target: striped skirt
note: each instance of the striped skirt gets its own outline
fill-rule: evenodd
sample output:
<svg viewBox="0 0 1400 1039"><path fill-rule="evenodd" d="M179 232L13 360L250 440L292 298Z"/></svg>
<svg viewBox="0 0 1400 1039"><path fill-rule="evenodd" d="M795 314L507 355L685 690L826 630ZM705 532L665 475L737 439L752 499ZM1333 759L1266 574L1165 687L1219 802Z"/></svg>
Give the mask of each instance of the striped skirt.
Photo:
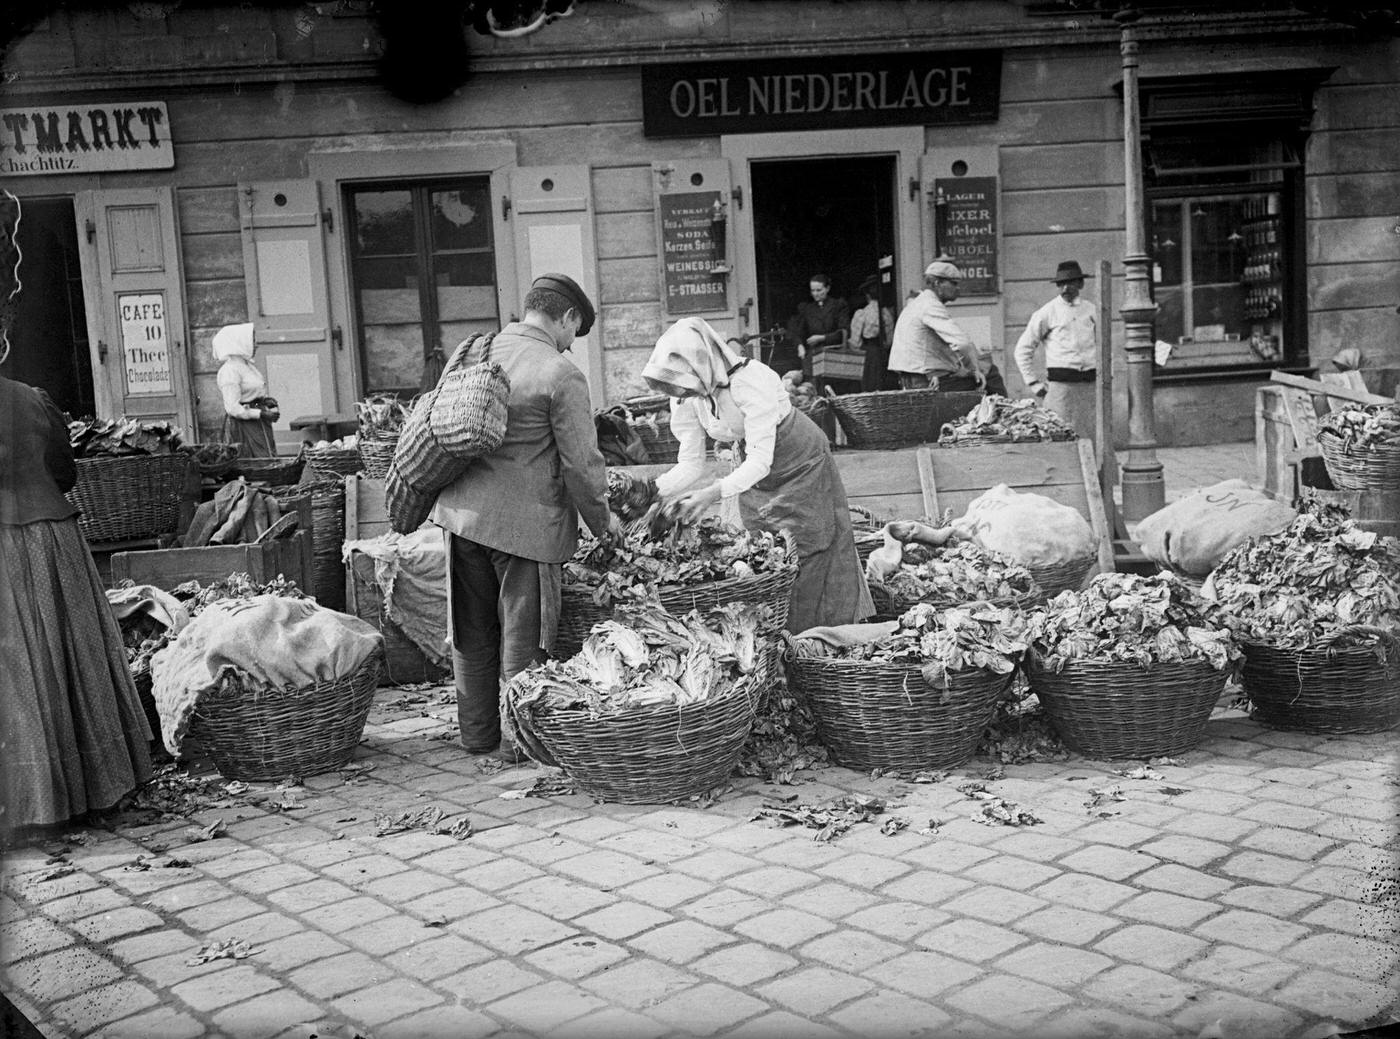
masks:
<svg viewBox="0 0 1400 1039"><path fill-rule="evenodd" d="M131 677L117 622L109 609L103 587L76 519L0 527L0 768L4 798L0 811L0 830L62 822L86 812L110 807L150 777L149 728Z"/></svg>

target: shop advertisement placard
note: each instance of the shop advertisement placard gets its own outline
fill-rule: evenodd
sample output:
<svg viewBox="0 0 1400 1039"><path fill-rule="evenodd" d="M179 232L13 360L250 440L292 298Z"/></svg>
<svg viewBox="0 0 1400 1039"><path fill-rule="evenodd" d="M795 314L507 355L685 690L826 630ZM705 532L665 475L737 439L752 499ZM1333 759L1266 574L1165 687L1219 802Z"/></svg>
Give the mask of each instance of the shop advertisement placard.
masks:
<svg viewBox="0 0 1400 1039"><path fill-rule="evenodd" d="M0 175L15 176L105 172L173 168L175 161L167 108L165 102L137 102L63 105L38 105L22 108L0 109Z"/></svg>
<svg viewBox="0 0 1400 1039"><path fill-rule="evenodd" d="M160 293L119 294L117 300L127 396L165 395L173 392L164 296Z"/></svg>
<svg viewBox="0 0 1400 1039"><path fill-rule="evenodd" d="M716 217L724 212L719 190L680 193L663 193L658 196L665 308L671 314L702 313L728 309L727 278L714 270L725 262L723 245L716 232L723 224Z"/></svg>
<svg viewBox="0 0 1400 1039"><path fill-rule="evenodd" d="M987 295L997 293L998 254L997 177L962 177L935 180L934 193L938 247L962 270L964 277L959 289L963 295Z"/></svg>
<svg viewBox="0 0 1400 1039"><path fill-rule="evenodd" d="M708 135L900 125L932 125L995 121L999 111L1001 51L992 50L893 54L646 65L642 66L643 130L648 137Z"/></svg>

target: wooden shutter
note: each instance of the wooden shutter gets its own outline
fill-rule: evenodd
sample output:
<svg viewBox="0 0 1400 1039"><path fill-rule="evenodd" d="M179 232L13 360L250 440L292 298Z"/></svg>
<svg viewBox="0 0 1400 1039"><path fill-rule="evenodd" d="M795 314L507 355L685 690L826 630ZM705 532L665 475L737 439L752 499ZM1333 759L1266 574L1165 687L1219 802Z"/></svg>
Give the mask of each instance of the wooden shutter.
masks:
<svg viewBox="0 0 1400 1039"><path fill-rule="evenodd" d="M516 168L509 171L508 219L514 250L516 282L520 298L503 307L502 313L519 313L520 303L534 278L546 272L558 272L573 278L584 290L596 308L600 309L589 167L573 166ZM568 355L587 377L594 406L601 406L604 400L601 316L587 336L576 339Z"/></svg>
<svg viewBox="0 0 1400 1039"><path fill-rule="evenodd" d="M267 379L268 392L279 401L281 417L274 427L279 447L294 450L302 434L289 428L292 421L301 417L338 412L335 368L339 343L332 343L323 231L325 219L320 204L318 183L309 180L241 183L238 187L249 320L253 321L257 364Z"/></svg>
<svg viewBox="0 0 1400 1039"><path fill-rule="evenodd" d="M171 420L184 431L187 441L197 438L188 353L189 344L173 192L169 187L79 192L74 199L80 235L80 257L92 359L95 404L99 417L133 416Z"/></svg>

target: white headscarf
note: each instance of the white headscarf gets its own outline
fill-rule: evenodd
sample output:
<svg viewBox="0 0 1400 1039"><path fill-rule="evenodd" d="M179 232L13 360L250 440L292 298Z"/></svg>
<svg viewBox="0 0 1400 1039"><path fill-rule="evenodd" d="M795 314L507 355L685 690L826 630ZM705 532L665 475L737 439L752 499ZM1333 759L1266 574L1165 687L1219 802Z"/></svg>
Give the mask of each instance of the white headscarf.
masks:
<svg viewBox="0 0 1400 1039"><path fill-rule="evenodd" d="M669 386L679 387L710 398L718 388L729 385L729 371L744 360L731 352L718 332L701 318L687 317L677 321L661 335L643 371L643 378Z"/></svg>
<svg viewBox="0 0 1400 1039"><path fill-rule="evenodd" d="M212 338L212 350L215 360L222 362L234 357L240 357L251 360L254 352L254 324L250 322L223 326Z"/></svg>

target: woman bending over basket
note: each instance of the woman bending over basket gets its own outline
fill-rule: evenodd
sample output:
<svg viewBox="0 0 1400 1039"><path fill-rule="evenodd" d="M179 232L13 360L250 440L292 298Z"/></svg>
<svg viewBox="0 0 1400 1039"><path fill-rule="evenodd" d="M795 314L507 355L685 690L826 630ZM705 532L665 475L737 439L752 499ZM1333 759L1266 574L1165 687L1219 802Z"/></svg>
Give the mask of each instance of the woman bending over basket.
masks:
<svg viewBox="0 0 1400 1039"><path fill-rule="evenodd" d="M852 623L875 613L856 550L846 495L825 434L805 414L794 408L777 372L760 362L735 356L712 327L699 318L680 319L660 337L642 375L651 386L671 396L671 430L679 441L678 464L655 481L664 502L692 522L721 499L738 495L741 515L746 527L792 533L799 554L799 570L792 594L787 628L796 633L813 626ZM728 476L694 490L704 471L706 434L718 442L734 444L743 461Z"/></svg>
<svg viewBox="0 0 1400 1039"><path fill-rule="evenodd" d="M77 510L63 495L76 484L76 467L63 416L44 392L0 375L0 677L0 834L28 826L64 823L89 811L108 808L150 777L150 733L129 669L120 633L77 519ZM0 192L0 366L10 350L7 335L18 278L19 253L13 237L19 222L19 203L12 195Z"/></svg>

